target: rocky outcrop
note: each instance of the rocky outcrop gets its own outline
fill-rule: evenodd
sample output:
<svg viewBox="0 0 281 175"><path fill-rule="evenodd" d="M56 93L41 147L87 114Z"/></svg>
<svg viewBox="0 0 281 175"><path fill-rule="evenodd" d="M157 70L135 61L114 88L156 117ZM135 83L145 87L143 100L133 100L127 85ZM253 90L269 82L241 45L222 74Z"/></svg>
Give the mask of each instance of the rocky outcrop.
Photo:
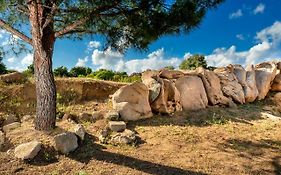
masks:
<svg viewBox="0 0 281 175"><path fill-rule="evenodd" d="M2 81L6 83L21 83L25 81L26 81L26 79L22 73L16 72L11 73L2 75L0 75L0 81Z"/></svg>
<svg viewBox="0 0 281 175"><path fill-rule="evenodd" d="M278 73L273 81L273 83L271 87L271 91L281 92L281 73L279 73L279 75Z"/></svg>
<svg viewBox="0 0 281 175"><path fill-rule="evenodd" d="M159 72L157 71L146 71L142 73L142 77L141 78L143 83L148 87L149 91L149 102L152 103L155 101L160 94L162 85L160 81L159 83L160 78L159 77Z"/></svg>
<svg viewBox="0 0 281 175"><path fill-rule="evenodd" d="M269 91L271 87L271 85L274 79L276 74L277 68L276 64L275 64L271 62L263 62L265 63L261 63L255 66L256 82L257 87L259 94L257 98L259 100L261 100L265 98Z"/></svg>
<svg viewBox="0 0 281 175"><path fill-rule="evenodd" d="M176 87L178 90L180 94L180 101L183 108L183 110L198 110L204 108L208 105L208 100L203 83L201 79L197 76L188 76L180 78L175 82Z"/></svg>
<svg viewBox="0 0 281 175"><path fill-rule="evenodd" d="M30 141L32 142L25 143L20 145L16 147L14 152L15 156L16 157L23 160L29 159L33 159L39 152L41 150L41 146L42 144L38 141Z"/></svg>
<svg viewBox="0 0 281 175"><path fill-rule="evenodd" d="M149 91L145 84L137 82L129 85L127 85L121 88L113 94L112 99L113 107L120 115L123 120L128 121L133 120L137 120L152 117L151 106L150 108L149 99Z"/></svg>
<svg viewBox="0 0 281 175"><path fill-rule="evenodd" d="M182 71L174 70L162 69L161 71L160 69L159 76L160 78L169 79L177 79L181 77L184 77L184 73Z"/></svg>
<svg viewBox="0 0 281 175"><path fill-rule="evenodd" d="M214 71L217 75L219 77L222 89L222 91L224 94L226 96L232 99L234 102L242 104L246 102L245 101L244 92L242 87L239 83L236 77L233 72L234 71L232 66L228 66L230 67L215 69Z"/></svg>
<svg viewBox="0 0 281 175"><path fill-rule="evenodd" d="M221 87L220 80L216 74L212 71L207 70L203 68L198 68L200 69L197 69L198 76L202 79L206 92L208 99L208 100L211 105L220 105L218 104L225 105L229 105L229 104L231 101L232 100L224 96Z"/></svg>

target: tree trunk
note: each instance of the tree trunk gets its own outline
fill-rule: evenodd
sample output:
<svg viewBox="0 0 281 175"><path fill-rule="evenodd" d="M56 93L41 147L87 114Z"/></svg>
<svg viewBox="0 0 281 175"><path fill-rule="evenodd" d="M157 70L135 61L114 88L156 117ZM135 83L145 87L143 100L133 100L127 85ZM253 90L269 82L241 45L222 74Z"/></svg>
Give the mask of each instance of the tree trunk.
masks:
<svg viewBox="0 0 281 175"><path fill-rule="evenodd" d="M34 51L34 66L36 86L36 94L37 104L36 108L35 129L47 131L52 129L55 127L56 117L56 90L52 68L52 61L53 51L55 40L53 19L50 17L51 9L43 7L41 2L38 0L36 1L29 1L28 7L30 12L29 21L30 19L32 38L32 43ZM45 1L47 6L52 6L51 1Z"/></svg>

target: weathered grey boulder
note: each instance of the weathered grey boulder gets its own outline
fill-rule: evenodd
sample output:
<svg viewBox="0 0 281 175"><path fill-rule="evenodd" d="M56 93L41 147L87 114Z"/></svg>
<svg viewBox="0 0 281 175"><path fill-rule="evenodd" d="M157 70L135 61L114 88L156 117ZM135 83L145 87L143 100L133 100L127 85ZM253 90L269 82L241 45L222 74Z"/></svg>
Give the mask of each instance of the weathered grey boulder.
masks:
<svg viewBox="0 0 281 175"><path fill-rule="evenodd" d="M0 81L2 81L6 83L20 83L25 81L26 79L22 73L16 72L11 73L2 75L0 75Z"/></svg>
<svg viewBox="0 0 281 175"><path fill-rule="evenodd" d="M1 130L0 133L0 149L1 149L5 141L5 136L3 132Z"/></svg>
<svg viewBox="0 0 281 175"><path fill-rule="evenodd" d="M174 70L173 70L164 69L160 70L159 74L160 78L171 79L177 79L184 76L184 73L182 71Z"/></svg>
<svg viewBox="0 0 281 175"><path fill-rule="evenodd" d="M149 91L149 102L152 103L155 101L160 94L162 85L159 81L160 80L159 73L158 71L146 71L142 73L142 77L141 78L143 83L148 87Z"/></svg>
<svg viewBox="0 0 281 175"><path fill-rule="evenodd" d="M148 97L149 99L149 91L145 84L138 82L137 82L122 87L112 95L112 97L113 109L117 111L120 115L122 119L126 121L143 119L152 117L153 115L151 111L151 106L150 108Z"/></svg>
<svg viewBox="0 0 281 175"><path fill-rule="evenodd" d="M281 92L281 73L279 73L279 75L278 73L273 81L273 83L271 87L271 91Z"/></svg>
<svg viewBox="0 0 281 175"><path fill-rule="evenodd" d="M126 123L123 121L109 121L108 125L111 130L115 132L121 132L125 130L126 128Z"/></svg>
<svg viewBox="0 0 281 175"><path fill-rule="evenodd" d="M83 125L81 124L77 124L74 128L74 132L81 140L85 140L84 139L86 132L86 131Z"/></svg>
<svg viewBox="0 0 281 175"><path fill-rule="evenodd" d="M239 83L236 77L233 72L233 67L231 64L230 66L223 68L215 69L214 71L217 75L219 77L222 89L222 93L223 92L225 96L230 98L235 102L242 104L246 103L245 102L244 92L242 87Z"/></svg>
<svg viewBox="0 0 281 175"><path fill-rule="evenodd" d="M75 134L70 132L66 132L66 133L59 134L54 137L55 146L56 150L64 154L67 154L73 151L77 148L78 148L78 140Z"/></svg>
<svg viewBox="0 0 281 175"><path fill-rule="evenodd" d="M39 152L41 150L41 146L42 144L38 141L30 141L32 142L25 143L20 145L16 147L14 152L15 156L16 157L23 160L29 159L33 159Z"/></svg>
<svg viewBox="0 0 281 175"><path fill-rule="evenodd" d="M259 100L261 100L265 98L271 88L271 85L276 75L277 68L276 64L275 64L271 62L263 62L265 63L261 63L255 66L256 79L256 83L259 94L257 98Z"/></svg>
<svg viewBox="0 0 281 175"><path fill-rule="evenodd" d="M131 144L135 142L137 137L136 138L136 134L132 131L127 129L121 133L118 133L112 136L110 140L110 143L114 145L120 145Z"/></svg>
<svg viewBox="0 0 281 175"><path fill-rule="evenodd" d="M220 80L216 74L212 71L207 70L203 68L199 68L197 69L198 75L202 80L203 83L205 88L209 103L212 105L222 104L223 105L228 105L231 103L231 99L228 98L224 96L222 90L220 82Z"/></svg>
<svg viewBox="0 0 281 175"><path fill-rule="evenodd" d="M22 125L18 122L16 122L3 126L3 130L4 132L8 132L9 131L17 128L21 126Z"/></svg>
<svg viewBox="0 0 281 175"><path fill-rule="evenodd" d="M244 88L245 101L246 103L255 101L255 100L257 97L259 93L256 85L256 77L255 70L253 65L251 65L246 68L246 80L247 88Z"/></svg>
<svg viewBox="0 0 281 175"><path fill-rule="evenodd" d="M164 113L168 113L168 108L167 104L168 100L168 90L167 81L169 80L161 79L159 77L158 81L161 86L160 93L156 99L152 102L150 104L152 111L157 112Z"/></svg>
<svg viewBox="0 0 281 175"><path fill-rule="evenodd" d="M118 112L116 111L110 111L105 115L105 119L112 121L118 121L120 118L120 116Z"/></svg>
<svg viewBox="0 0 281 175"><path fill-rule="evenodd" d="M198 110L204 108L208 105L208 100L203 83L200 77L196 76L188 76L180 78L175 82L176 87L178 90L180 94L180 100L184 111L185 110Z"/></svg>

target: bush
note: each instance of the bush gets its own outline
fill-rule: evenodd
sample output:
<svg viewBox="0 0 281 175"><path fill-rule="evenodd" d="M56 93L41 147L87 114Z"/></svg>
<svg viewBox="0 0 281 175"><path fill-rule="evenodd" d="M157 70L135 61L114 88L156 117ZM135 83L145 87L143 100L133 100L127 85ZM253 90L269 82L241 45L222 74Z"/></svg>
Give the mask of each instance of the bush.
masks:
<svg viewBox="0 0 281 175"><path fill-rule="evenodd" d="M59 67L55 69L54 70L54 75L60 77L68 77L69 75L68 69L66 67L62 66L60 67Z"/></svg>
<svg viewBox="0 0 281 175"><path fill-rule="evenodd" d="M92 73L92 69L88 67L74 67L70 70L69 75L72 77L82 77L80 76L84 77Z"/></svg>
<svg viewBox="0 0 281 175"><path fill-rule="evenodd" d="M100 69L100 70L94 73L95 74L95 78L97 79L104 80L113 80L113 78L115 75L115 74L112 70Z"/></svg>
<svg viewBox="0 0 281 175"><path fill-rule="evenodd" d="M207 63L204 56L203 55L199 55L198 54L194 55L184 60L183 61L180 65L179 68L183 70L193 70L199 67L207 68Z"/></svg>
<svg viewBox="0 0 281 175"><path fill-rule="evenodd" d="M34 74L34 64L32 64L28 66L27 69L22 72L24 75L24 76L28 77L32 77Z"/></svg>
<svg viewBox="0 0 281 175"><path fill-rule="evenodd" d="M7 69L5 65L4 64L3 62L2 64L2 58L0 58L0 74L6 74L7 73Z"/></svg>

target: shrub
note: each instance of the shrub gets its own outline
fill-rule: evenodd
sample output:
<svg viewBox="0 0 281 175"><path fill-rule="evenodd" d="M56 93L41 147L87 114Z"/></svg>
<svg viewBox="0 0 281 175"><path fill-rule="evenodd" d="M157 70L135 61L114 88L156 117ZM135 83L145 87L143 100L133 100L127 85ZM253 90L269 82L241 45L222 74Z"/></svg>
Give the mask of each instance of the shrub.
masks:
<svg viewBox="0 0 281 175"><path fill-rule="evenodd" d="M93 73L94 74L94 78L102 80L113 80L113 78L115 75L115 73L111 70L101 69Z"/></svg>
<svg viewBox="0 0 281 175"><path fill-rule="evenodd" d="M203 55L199 55L198 54L194 55L184 60L183 61L180 65L179 68L183 70L193 70L199 67L207 68L207 63L204 56Z"/></svg>
<svg viewBox="0 0 281 175"><path fill-rule="evenodd" d="M54 70L54 74L55 76L64 77L68 77L69 75L68 69L66 67L62 66L60 67L59 67L55 69Z"/></svg>
<svg viewBox="0 0 281 175"><path fill-rule="evenodd" d="M32 77L34 74L34 64L32 64L28 66L27 69L22 72L26 77Z"/></svg>
<svg viewBox="0 0 281 175"><path fill-rule="evenodd" d="M74 67L70 70L69 75L73 77L86 76L90 74L91 74L92 70L91 68L87 67Z"/></svg>
<svg viewBox="0 0 281 175"><path fill-rule="evenodd" d="M4 64L3 62L2 64L2 58L0 58L0 74L6 74L7 73L7 69L5 65Z"/></svg>

